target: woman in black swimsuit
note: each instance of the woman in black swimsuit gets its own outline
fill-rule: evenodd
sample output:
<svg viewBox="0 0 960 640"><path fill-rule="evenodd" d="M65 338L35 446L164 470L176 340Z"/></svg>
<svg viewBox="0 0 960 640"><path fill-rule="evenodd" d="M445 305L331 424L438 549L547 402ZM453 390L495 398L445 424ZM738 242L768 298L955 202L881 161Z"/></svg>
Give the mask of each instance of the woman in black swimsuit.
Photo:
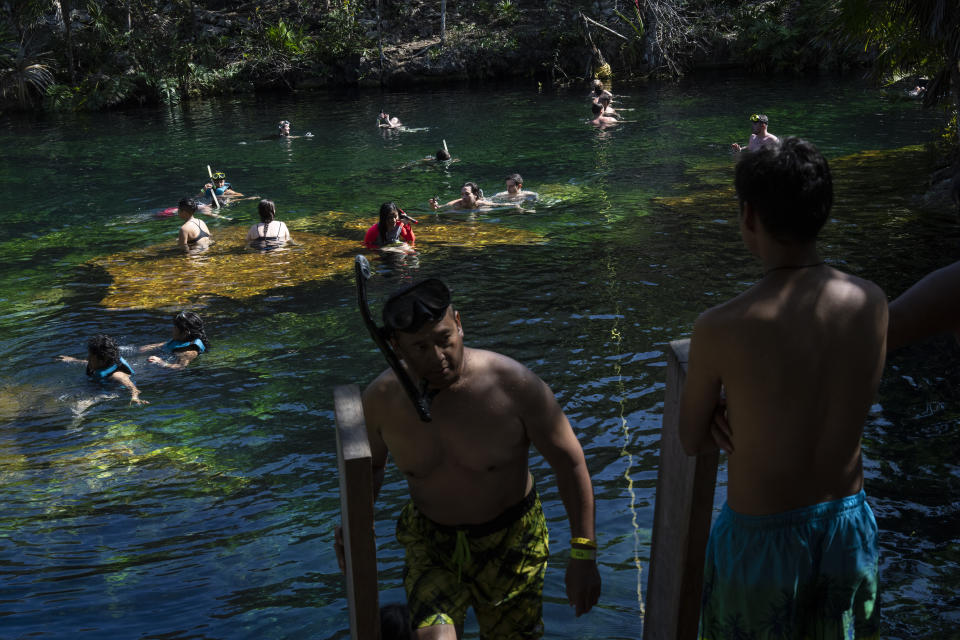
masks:
<svg viewBox="0 0 960 640"><path fill-rule="evenodd" d="M259 203L258 210L261 222L250 227L247 237L248 242L255 248L268 248L275 247L292 240L291 236L287 227L282 221L275 220L276 210L274 202L263 198Z"/></svg>
<svg viewBox="0 0 960 640"><path fill-rule="evenodd" d="M178 215L184 222L179 231L178 246L186 249L199 248L206 248L211 241L211 235L208 228L204 222L194 217L198 206L194 198L182 198L178 205Z"/></svg>

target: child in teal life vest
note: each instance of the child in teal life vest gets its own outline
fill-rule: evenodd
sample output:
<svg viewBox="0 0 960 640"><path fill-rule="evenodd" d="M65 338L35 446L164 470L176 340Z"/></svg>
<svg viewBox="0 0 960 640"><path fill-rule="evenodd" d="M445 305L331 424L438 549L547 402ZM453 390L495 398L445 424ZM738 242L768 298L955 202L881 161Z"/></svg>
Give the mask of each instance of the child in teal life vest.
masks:
<svg viewBox="0 0 960 640"><path fill-rule="evenodd" d="M206 351L210 346L209 341L205 333L203 322L199 315L191 311L182 311L174 317L173 337L170 341L146 345L140 348L140 353L162 349L176 359L172 362L154 354L148 358L149 362L168 369L182 369L189 365L198 355Z"/></svg>
<svg viewBox="0 0 960 640"><path fill-rule="evenodd" d="M232 190L230 183L226 182L224 172L216 172L212 174L212 182L209 182L204 185L203 194L212 199L211 192L216 195L218 199L234 197L242 197L243 194Z"/></svg>
<svg viewBox="0 0 960 640"><path fill-rule="evenodd" d="M145 400L141 399L139 390L130 377L135 374L129 363L119 355L119 348L117 342L111 337L104 334L98 334L88 340L88 358L84 360L64 355L57 356L62 362L81 363L86 364L86 374L96 382L118 381L131 392L131 404L150 404Z"/></svg>

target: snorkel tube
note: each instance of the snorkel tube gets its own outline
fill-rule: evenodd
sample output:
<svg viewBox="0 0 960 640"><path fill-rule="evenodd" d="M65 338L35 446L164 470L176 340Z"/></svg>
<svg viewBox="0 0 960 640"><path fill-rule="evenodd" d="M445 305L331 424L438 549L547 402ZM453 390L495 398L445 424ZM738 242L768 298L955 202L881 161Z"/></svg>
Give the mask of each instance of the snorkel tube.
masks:
<svg viewBox="0 0 960 640"><path fill-rule="evenodd" d="M211 170L209 163L207 166L208 172L211 182L211 187L210 191L212 198L212 200L216 208L220 208L220 205L217 199L216 194L216 188L214 185L213 174Z"/></svg>
<svg viewBox="0 0 960 640"><path fill-rule="evenodd" d="M422 422L432 422L429 406L429 397L424 393L420 393L404 367L384 336L384 332L376 324L372 317L367 299L366 282L371 276L371 269L368 260L362 255L357 255L355 259L355 273L358 305L365 324L371 336L397 377L414 406Z"/></svg>

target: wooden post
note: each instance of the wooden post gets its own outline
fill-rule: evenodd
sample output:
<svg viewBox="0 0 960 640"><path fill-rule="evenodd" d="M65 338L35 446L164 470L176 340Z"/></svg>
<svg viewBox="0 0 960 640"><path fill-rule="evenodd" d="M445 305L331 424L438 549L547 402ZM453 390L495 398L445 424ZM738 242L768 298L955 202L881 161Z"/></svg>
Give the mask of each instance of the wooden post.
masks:
<svg viewBox="0 0 960 640"><path fill-rule="evenodd" d="M680 399L686 375L690 340L672 341L667 353L668 367L654 518L643 640L691 640L697 638L706 545L710 530L719 453L704 454L694 457L687 456L681 446L678 432Z"/></svg>
<svg viewBox="0 0 960 640"><path fill-rule="evenodd" d="M342 526L345 549L347 593L351 634L351 640L380 640L377 566L374 523L373 477L370 446L367 437L359 387L354 384L334 388L334 399Z"/></svg>

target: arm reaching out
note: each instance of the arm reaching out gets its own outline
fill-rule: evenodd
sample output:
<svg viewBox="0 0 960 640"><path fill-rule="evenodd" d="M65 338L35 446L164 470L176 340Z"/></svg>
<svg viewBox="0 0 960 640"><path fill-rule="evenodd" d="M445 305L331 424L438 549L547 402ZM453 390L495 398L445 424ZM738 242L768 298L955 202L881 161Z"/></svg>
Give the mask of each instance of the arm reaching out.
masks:
<svg viewBox="0 0 960 640"><path fill-rule="evenodd" d="M955 332L960 339L960 298L956 295L960 287L960 261L930 273L889 304L889 325L887 339L888 352L911 343L916 342L940 333Z"/></svg>
<svg viewBox="0 0 960 640"><path fill-rule="evenodd" d="M120 371L115 371L111 376L111 378L115 379L130 391L131 395L131 404L143 405L144 404L149 404L149 402L140 398L140 392L128 374Z"/></svg>
<svg viewBox="0 0 960 640"><path fill-rule="evenodd" d="M177 358L177 362L173 363L169 363L158 356L150 356L147 361L167 369L179 370L185 368L199 355L197 351L190 349L176 353Z"/></svg>

